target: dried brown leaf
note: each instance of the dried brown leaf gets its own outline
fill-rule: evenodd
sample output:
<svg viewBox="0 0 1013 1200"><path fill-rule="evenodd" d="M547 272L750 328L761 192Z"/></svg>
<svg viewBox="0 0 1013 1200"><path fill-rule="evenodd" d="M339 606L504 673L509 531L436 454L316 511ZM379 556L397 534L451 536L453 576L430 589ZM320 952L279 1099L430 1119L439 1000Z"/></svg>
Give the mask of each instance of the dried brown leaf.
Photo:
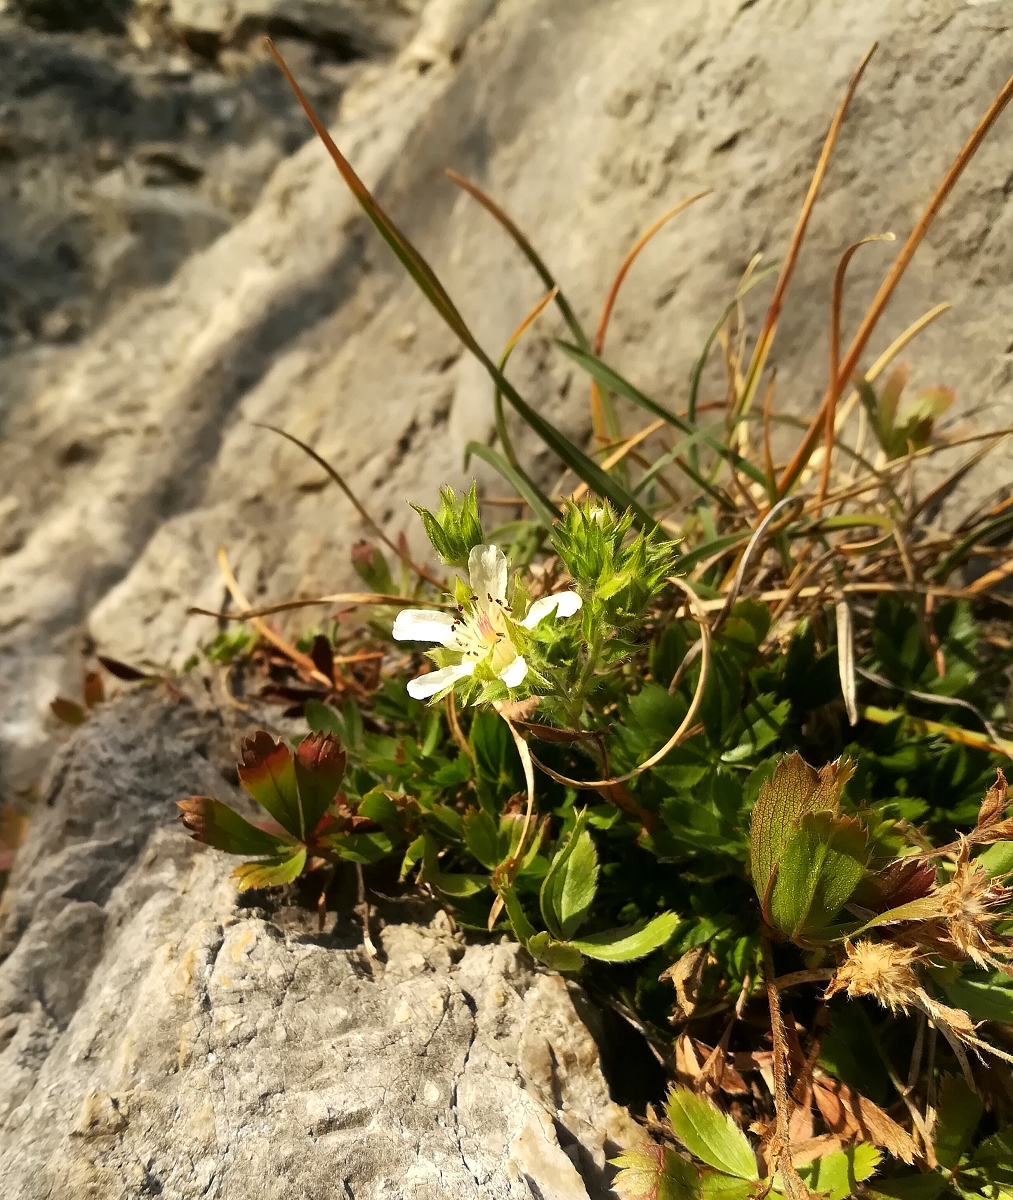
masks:
<svg viewBox="0 0 1013 1200"><path fill-rule="evenodd" d="M702 973L710 952L705 944L691 948L659 976L661 981L668 980L674 985L676 993L676 1009L672 1016L672 1020L682 1020L692 1016L696 1009Z"/></svg>
<svg viewBox="0 0 1013 1200"><path fill-rule="evenodd" d="M81 726L88 715L79 703L58 695L50 704L51 711L56 718L65 724L72 726Z"/></svg>
<svg viewBox="0 0 1013 1200"><path fill-rule="evenodd" d="M997 779L984 798L980 808L975 828L980 831L996 824L1004 815L1009 803L1007 781L1001 769L997 769Z"/></svg>
<svg viewBox="0 0 1013 1200"><path fill-rule="evenodd" d="M853 1137L879 1146L906 1163L913 1163L917 1152L915 1144L910 1135L881 1108L852 1088L838 1080L819 1075L813 1082L813 1095L823 1119L831 1131L843 1137Z"/></svg>

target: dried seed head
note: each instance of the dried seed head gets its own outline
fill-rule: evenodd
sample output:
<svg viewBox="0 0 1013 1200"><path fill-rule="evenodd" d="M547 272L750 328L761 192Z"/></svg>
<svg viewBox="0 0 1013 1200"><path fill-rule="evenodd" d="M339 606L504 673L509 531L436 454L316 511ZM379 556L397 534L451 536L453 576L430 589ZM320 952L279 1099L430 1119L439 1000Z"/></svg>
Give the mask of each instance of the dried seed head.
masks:
<svg viewBox="0 0 1013 1200"><path fill-rule="evenodd" d="M915 1004L922 987L913 968L919 959L918 949L898 945L887 941L880 942L864 939L854 944L846 942L847 958L837 971L826 992L828 999L839 991L846 990L850 998L871 995L883 1006L895 1011L908 1008Z"/></svg>
<svg viewBox="0 0 1013 1200"><path fill-rule="evenodd" d="M1001 909L1013 899L1013 890L989 878L982 868L969 860L969 844L963 840L959 853L953 879L939 894L941 911L947 922L950 941L963 956L971 958L977 965L1009 970L1008 960L1013 956L1013 948L1008 940L997 935L991 926L1002 916Z"/></svg>

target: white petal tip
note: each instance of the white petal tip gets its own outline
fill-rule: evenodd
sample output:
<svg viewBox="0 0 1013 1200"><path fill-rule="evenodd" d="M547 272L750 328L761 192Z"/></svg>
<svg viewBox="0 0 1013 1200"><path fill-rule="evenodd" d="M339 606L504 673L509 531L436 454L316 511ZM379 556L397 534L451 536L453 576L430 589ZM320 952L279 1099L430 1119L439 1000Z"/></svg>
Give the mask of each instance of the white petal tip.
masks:
<svg viewBox="0 0 1013 1200"><path fill-rule="evenodd" d="M510 662L504 670L499 673L499 679L509 688L517 688L526 677L528 669L526 661L522 656L518 656Z"/></svg>

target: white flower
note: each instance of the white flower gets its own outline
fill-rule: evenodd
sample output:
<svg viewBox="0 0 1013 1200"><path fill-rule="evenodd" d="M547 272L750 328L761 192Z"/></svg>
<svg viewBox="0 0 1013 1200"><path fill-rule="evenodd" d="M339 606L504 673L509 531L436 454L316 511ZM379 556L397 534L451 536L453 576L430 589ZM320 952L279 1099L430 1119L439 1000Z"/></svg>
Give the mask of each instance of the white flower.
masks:
<svg viewBox="0 0 1013 1200"><path fill-rule="evenodd" d="M393 628L394 639L439 644L461 655L461 662L418 677L408 683L408 692L414 699L426 699L472 675L480 663L486 663L493 674L509 688L517 688L527 676L528 665L511 638L510 624L514 619L506 603L508 571L506 555L496 546L480 545L471 549L468 566L472 596L470 604L456 615L432 610L404 610L397 615ZM575 614L581 607L580 596L574 591L568 591L541 598L534 602L519 625L530 630L551 613L561 619Z"/></svg>

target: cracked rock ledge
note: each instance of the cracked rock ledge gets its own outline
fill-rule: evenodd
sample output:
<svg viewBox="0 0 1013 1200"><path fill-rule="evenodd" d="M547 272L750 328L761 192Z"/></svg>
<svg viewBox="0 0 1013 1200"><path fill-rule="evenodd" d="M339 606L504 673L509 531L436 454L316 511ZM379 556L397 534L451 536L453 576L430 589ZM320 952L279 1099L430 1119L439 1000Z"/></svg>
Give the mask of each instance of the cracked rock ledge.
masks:
<svg viewBox="0 0 1013 1200"><path fill-rule="evenodd" d="M351 920L320 936L296 909L244 908L228 878L230 861L189 841L173 822L174 800L194 791L235 797L217 764L225 764L226 733L188 702L135 693L106 706L57 753L0 910L0 1183L5 1200L111 1200L158 1195L168 1200L256 1195L264 1200L425 1200L429 1197L592 1200L609 1196L607 1159L645 1136L626 1111L611 1100L590 1029L594 1014L578 987L537 971L516 944L466 944L441 911L427 923L387 923L379 936L384 962L368 963Z"/></svg>

